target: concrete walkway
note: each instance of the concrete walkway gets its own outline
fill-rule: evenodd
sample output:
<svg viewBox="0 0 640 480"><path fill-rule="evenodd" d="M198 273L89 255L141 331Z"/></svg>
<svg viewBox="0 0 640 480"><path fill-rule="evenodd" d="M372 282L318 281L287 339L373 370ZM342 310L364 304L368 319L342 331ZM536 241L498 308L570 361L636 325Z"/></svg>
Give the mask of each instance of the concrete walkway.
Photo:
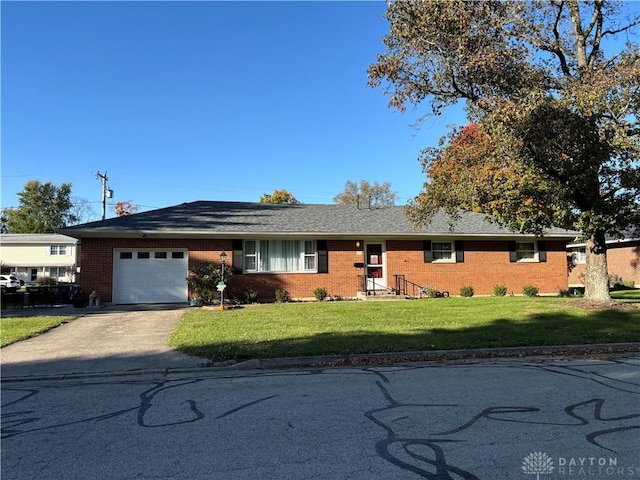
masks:
<svg viewBox="0 0 640 480"><path fill-rule="evenodd" d="M58 307L43 309L19 309L13 312L9 310L3 312L3 316L57 315L82 315L68 324L64 324L42 335L10 345L0 350L1 374L3 379L44 376L65 376L75 374L92 374L114 372L137 372L147 370L158 370L192 368L208 365L209 361L203 358L193 357L171 349L167 345L167 340L182 314L187 307L182 305L142 305L124 306L118 305L95 310Z"/></svg>

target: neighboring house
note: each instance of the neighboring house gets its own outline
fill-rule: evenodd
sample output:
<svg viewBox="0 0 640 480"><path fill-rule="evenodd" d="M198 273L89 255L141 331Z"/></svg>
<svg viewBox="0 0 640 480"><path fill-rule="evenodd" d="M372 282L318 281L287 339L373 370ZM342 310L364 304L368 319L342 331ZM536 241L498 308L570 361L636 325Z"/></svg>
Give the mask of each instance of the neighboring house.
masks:
<svg viewBox="0 0 640 480"><path fill-rule="evenodd" d="M623 239L610 239L606 241L607 249L607 260L608 270L610 278L627 283L632 283L635 287L640 287L640 230L626 232ZM569 243L568 248L570 253L571 265L568 284L572 288L579 288L584 287L584 275L586 264L586 246L584 242Z"/></svg>
<svg viewBox="0 0 640 480"><path fill-rule="evenodd" d="M60 282L72 283L77 280L76 275L78 252L78 239L60 234L0 234L0 267L3 274L14 274L20 280L26 283L35 283L39 278L50 277Z"/></svg>
<svg viewBox="0 0 640 480"><path fill-rule="evenodd" d="M566 244L578 233L559 229L550 229L543 238L515 233L489 221L481 214L465 213L452 226L448 216L438 214L424 230L416 231L405 215L404 207L398 206L367 209L349 205L262 204L256 203L200 201L69 227L60 232L82 240L81 265L83 290L98 292L105 303L156 303L187 302L189 294L186 281L190 268L202 261L220 264L220 253L227 252L227 262L235 271L225 295L240 298L246 289L256 290L260 299L274 299L276 290L283 289L294 299L312 298L315 288L324 287L331 296L349 297L395 290L400 293L415 294L417 286L449 291L456 296L464 285L473 287L477 295L491 295L496 284L506 284L509 293L521 294L523 285L535 285L542 294L555 294L568 288Z"/></svg>

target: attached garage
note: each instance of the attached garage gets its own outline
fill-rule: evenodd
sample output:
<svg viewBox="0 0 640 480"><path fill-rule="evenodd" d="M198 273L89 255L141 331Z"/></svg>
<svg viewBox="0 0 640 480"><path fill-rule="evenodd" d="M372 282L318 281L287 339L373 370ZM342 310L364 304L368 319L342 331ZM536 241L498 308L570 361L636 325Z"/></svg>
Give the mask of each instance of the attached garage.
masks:
<svg viewBox="0 0 640 480"><path fill-rule="evenodd" d="M172 249L115 249L113 261L113 304L163 303L186 303L188 299L188 289L186 279L188 275L188 250Z"/></svg>

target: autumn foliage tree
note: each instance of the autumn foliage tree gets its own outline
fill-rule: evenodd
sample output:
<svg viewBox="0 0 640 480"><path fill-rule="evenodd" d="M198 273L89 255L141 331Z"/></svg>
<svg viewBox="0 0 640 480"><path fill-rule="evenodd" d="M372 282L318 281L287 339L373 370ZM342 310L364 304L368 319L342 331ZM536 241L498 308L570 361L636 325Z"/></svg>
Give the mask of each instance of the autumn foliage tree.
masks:
<svg viewBox="0 0 640 480"><path fill-rule="evenodd" d="M260 203L279 204L299 204L300 202L296 199L294 195L284 189L279 190L275 190L271 195L266 193L262 195L260 199Z"/></svg>
<svg viewBox="0 0 640 480"><path fill-rule="evenodd" d="M138 212L138 206L132 204L130 200L125 200L127 201L123 201L117 202L114 206L114 210L117 216L125 216L134 214Z"/></svg>
<svg viewBox="0 0 640 480"><path fill-rule="evenodd" d="M404 112L408 104L430 103L432 114L465 100L470 119L481 125L487 141L492 142L488 163L458 163L465 141L455 131L437 150L422 154L431 175L446 168L472 183L461 183L460 190L475 184L478 176L493 180L494 192L506 192L514 197L500 204L495 194L492 202L471 204L489 213L498 213L497 219L524 232L540 233L552 223L583 231L587 246L585 298L597 301L609 301L606 248L606 237L640 224L640 55L636 43L619 43L637 33L640 17L625 15L625 4L598 0L570 0L518 2L449 0L435 1L391 1L385 14L391 28L384 40L387 49L368 70L370 87L382 86L390 96L390 106ZM469 195L487 194L487 189L477 188L462 196L438 194L437 182L432 179L408 209L417 226L428 221L435 205L470 208ZM604 47L615 50L607 56ZM487 146L478 145L478 154ZM520 181L519 174L531 181ZM483 153L475 158L488 159Z"/></svg>
<svg viewBox="0 0 640 480"><path fill-rule="evenodd" d="M542 233L544 226L557 225L571 227L575 219L572 208L563 197L563 192L550 177L541 174L525 163L511 158L500 148L500 142L494 139L476 122L455 130L442 141L440 148L425 148L419 157L429 181L425 185L424 191L407 209L407 215L419 224L425 216L429 216L443 208L454 218L463 210L486 213L514 230Z"/></svg>

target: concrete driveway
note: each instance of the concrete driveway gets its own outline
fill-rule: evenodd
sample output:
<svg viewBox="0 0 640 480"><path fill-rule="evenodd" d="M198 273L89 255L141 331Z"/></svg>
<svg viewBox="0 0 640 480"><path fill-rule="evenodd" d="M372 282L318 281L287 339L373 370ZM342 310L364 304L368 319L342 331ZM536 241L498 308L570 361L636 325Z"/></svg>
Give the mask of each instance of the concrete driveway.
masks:
<svg viewBox="0 0 640 480"><path fill-rule="evenodd" d="M168 337L187 307L182 305L143 305L125 306L117 305L95 310L84 309L80 310L69 307L7 311L3 312L3 316L49 315L81 315L77 319L36 337L10 345L0 350L1 373L3 380L18 377L63 376L75 374L87 374L192 368L206 366L210 361L199 357L193 357L171 349L167 345Z"/></svg>

